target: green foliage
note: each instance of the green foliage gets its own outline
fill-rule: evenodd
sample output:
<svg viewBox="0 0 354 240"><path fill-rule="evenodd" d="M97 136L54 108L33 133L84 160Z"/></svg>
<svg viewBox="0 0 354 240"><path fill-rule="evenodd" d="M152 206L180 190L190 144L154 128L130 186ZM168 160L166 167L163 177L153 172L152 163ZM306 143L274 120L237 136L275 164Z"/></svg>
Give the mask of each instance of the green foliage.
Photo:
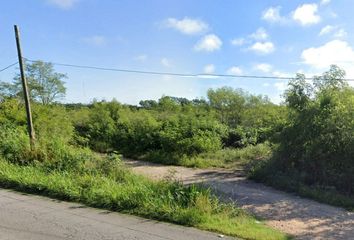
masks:
<svg viewBox="0 0 354 240"><path fill-rule="evenodd" d="M47 138L51 136L56 136L56 139L60 139L62 141L66 143L70 141L73 137L74 133L74 128L71 121L71 117L63 106L56 105L52 105L48 106L39 104L34 104L32 108L34 125L36 132L36 136L39 141L47 141Z"/></svg>
<svg viewBox="0 0 354 240"><path fill-rule="evenodd" d="M139 156L139 155L158 148L157 137L157 133L160 128L160 124L154 116L148 112L143 110L138 110L122 109L119 113L120 117L116 124L116 133L114 137L114 146L120 151L128 155L133 156Z"/></svg>
<svg viewBox="0 0 354 240"><path fill-rule="evenodd" d="M170 152L189 155L197 154L203 152L215 151L216 150L221 149L221 138L226 130L224 126L216 121L205 118L197 118L190 116L178 115L178 116L165 119L159 132L158 138L161 145L161 149L165 152Z"/></svg>
<svg viewBox="0 0 354 240"><path fill-rule="evenodd" d="M95 103L92 108L89 114L89 118L86 127L87 131L83 132L85 137L88 137L90 140L89 145L94 149L101 152L112 150L113 146L112 145L113 139L116 131L115 124L118 118L118 111L121 105L115 102L109 103L103 102L101 103ZM85 130L84 128L80 130ZM77 123L74 124L77 126Z"/></svg>
<svg viewBox="0 0 354 240"><path fill-rule="evenodd" d="M61 132L57 132L58 138L54 135L40 138L37 142L35 150L30 151L27 137L23 126L0 124L0 136L2 140L0 144L0 186L33 193L38 193L57 198L85 203L90 206L103 208L143 216L149 218L167 221L208 230L212 230L249 239L287 239L284 234L272 230L262 224L254 224L255 219L239 209L230 204L223 204L206 189L192 185L186 187L177 182L169 182L165 181L155 182L133 174L125 168L120 159L120 155L113 153L105 157L96 154L85 148L80 148L69 145L67 139L60 137ZM235 223L239 228L233 227Z"/></svg>
<svg viewBox="0 0 354 240"><path fill-rule="evenodd" d="M233 127L239 124L241 121L243 110L244 112L245 99L243 90L239 89L233 89L229 87L225 87L214 90L209 88L207 95L211 106L218 112L221 122L229 125Z"/></svg>
<svg viewBox="0 0 354 240"><path fill-rule="evenodd" d="M197 227L202 229L215 231L233 236L241 237L245 239L289 239L286 235L267 227L262 223L256 223L255 219L241 210L229 204L222 204L207 190L193 185L187 187L175 182L154 182L140 176L134 175L122 166L123 170L118 173L121 177L119 181L110 177L99 174L79 174L75 172L66 172L55 170L49 172L39 165L23 166L11 164L0 158L0 186L27 192L41 194L60 199L80 202L91 206L138 215L148 218L167 221L180 224Z"/></svg>
<svg viewBox="0 0 354 240"><path fill-rule="evenodd" d="M306 185L317 185L323 188L332 188L351 197L354 192L354 149L354 89L348 86L342 79L344 76L344 72L333 65L330 70L321 76L316 78L316 82L312 85L304 80L304 75L298 75L296 79L289 84L289 88L286 92L286 100L290 111L286 124L278 139L279 143L279 147L275 160L270 163L272 166L270 175L280 174L281 175L292 175L299 174L297 180Z"/></svg>
<svg viewBox="0 0 354 240"><path fill-rule="evenodd" d="M26 123L26 115L23 104L16 99L7 99L1 102L0 103L0 124L5 124L3 125L10 124L19 125L24 126Z"/></svg>
<svg viewBox="0 0 354 240"><path fill-rule="evenodd" d="M27 79L29 92L32 100L39 102L46 105L54 102L61 99L65 96L66 90L63 79L68 77L64 74L55 72L51 63L47 63L40 61L34 61L36 62L26 64L25 74ZM21 97L22 99L23 94L21 78L18 73L14 78L13 84L5 83L0 83L0 99L6 97Z"/></svg>
<svg viewBox="0 0 354 240"><path fill-rule="evenodd" d="M226 127L213 118L201 115L189 111L184 114L176 113L171 106L175 106L170 98L165 97L160 106L166 106L166 100L169 104L166 111L146 109L132 109L114 102L108 103L95 103L88 114L88 120L75 122L74 123L76 129L81 128L79 134L84 137L89 139L89 145L97 151L106 152L117 150L128 156L140 157L145 156L150 159L160 156L171 156L194 155L202 152L206 152L221 149L222 145L222 138L226 133ZM86 124L86 128L82 126Z"/></svg>
<svg viewBox="0 0 354 240"><path fill-rule="evenodd" d="M6 159L11 162L19 163L23 163L29 159L27 158L31 158L31 155L29 143L29 139L26 134L24 128L17 128L12 125L8 125L2 124L0 127L0 137L1 141L0 148L0 155Z"/></svg>
<svg viewBox="0 0 354 240"><path fill-rule="evenodd" d="M78 144L87 145L99 152L110 152L115 150L120 152L126 156L171 164L183 164L185 158L190 158L199 154L218 151L225 147L243 148L249 145L255 145L269 140L281 130L280 126L285 120L285 108L272 104L266 97L250 95L246 92L229 88L222 88L215 90L209 90L209 102L202 99L189 100L180 98L165 96L157 101L151 100L140 101L140 108L120 104L116 102L95 102L92 106L77 108L73 112L82 112L82 116L76 113L72 119L76 130L76 139ZM225 121L219 118L219 114L227 116L229 120Z"/></svg>
<svg viewBox="0 0 354 240"><path fill-rule="evenodd" d="M255 173L261 169L256 166L270 155L270 145L277 146L269 175L282 174L288 175L299 174L298 180L305 185L328 187L333 188L337 191L351 196L354 190L353 185L348 183L354 182L354 120L354 91L343 79L345 73L335 65L321 76L315 77L313 84L309 83L304 75L298 74L284 93L286 105L275 105L265 96L250 94L242 90L225 87L217 89L210 89L207 94L208 98L190 100L183 98L164 96L158 100L145 100L140 102L140 106L122 105L116 101L106 102L94 102L88 105L80 104L48 104L55 100L47 95L61 90L60 84L65 75L54 72L51 65L39 62L28 65L27 69L33 97L36 101L33 105L33 115L38 145L35 152L27 153L27 161L21 154L29 150L25 135L26 123L23 102L9 97L11 91L15 89L16 84L0 84L0 124L4 141L1 151L13 162L26 163L35 159L46 164L48 169L75 169L79 171L86 168L88 162L96 162L95 168L101 168L96 160L85 161L92 158L87 155L87 147L99 152L110 153L117 151L125 156L157 162L201 167L216 166L220 167L241 166ZM53 159L66 159L64 164ZM19 93L19 81L15 92Z"/></svg>
<svg viewBox="0 0 354 240"><path fill-rule="evenodd" d="M258 164L267 160L271 156L272 152L272 148L269 143L263 143L254 146L252 145L242 148L227 148L212 152L203 153L196 155L198 156L190 157L185 156L181 161L181 165L192 167L198 167L202 168L211 167L216 167L229 168L241 170L248 172L252 170Z"/></svg>
<svg viewBox="0 0 354 240"><path fill-rule="evenodd" d="M64 107L57 105L43 105L34 103L32 106L32 111L33 121L35 126L36 136L39 141L45 141L48 136L50 137L54 135L65 142L71 140L74 133L74 129L72 125L70 117L68 113ZM0 103L0 125L5 125L20 126L25 129L27 125L25 110L24 106L19 100L15 99L8 99Z"/></svg>

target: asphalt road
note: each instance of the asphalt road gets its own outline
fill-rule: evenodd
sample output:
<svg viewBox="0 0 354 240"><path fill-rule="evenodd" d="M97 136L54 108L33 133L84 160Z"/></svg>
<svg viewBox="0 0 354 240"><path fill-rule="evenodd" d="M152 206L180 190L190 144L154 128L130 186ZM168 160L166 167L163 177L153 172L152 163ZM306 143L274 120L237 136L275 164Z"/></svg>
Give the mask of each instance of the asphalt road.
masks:
<svg viewBox="0 0 354 240"><path fill-rule="evenodd" d="M0 240L61 240L65 239L102 240L133 240L172 239L176 240L195 239L210 240L221 239L218 234L181 226L159 222L113 212L86 207L80 204L64 202L47 198L19 193L8 190L0 189ZM231 239L226 237L222 239Z"/></svg>

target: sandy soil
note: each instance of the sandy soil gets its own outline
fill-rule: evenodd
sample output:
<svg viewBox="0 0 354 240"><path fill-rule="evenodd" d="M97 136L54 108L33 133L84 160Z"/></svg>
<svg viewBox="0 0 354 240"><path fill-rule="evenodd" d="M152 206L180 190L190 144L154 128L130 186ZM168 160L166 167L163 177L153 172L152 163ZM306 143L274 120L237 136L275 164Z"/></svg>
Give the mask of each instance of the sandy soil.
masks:
<svg viewBox="0 0 354 240"><path fill-rule="evenodd" d="M125 159L126 164L136 173L145 175L154 179L170 178L179 180L186 184L195 183L202 183L212 188L222 197L235 202L241 207L251 212L265 220L266 224L282 231L296 236L296 239L313 239L354 240L354 212L350 212L340 208L334 207L273 189L269 187L245 179L240 173L227 170L211 169L194 169L182 167L171 166L167 166L132 160Z"/></svg>

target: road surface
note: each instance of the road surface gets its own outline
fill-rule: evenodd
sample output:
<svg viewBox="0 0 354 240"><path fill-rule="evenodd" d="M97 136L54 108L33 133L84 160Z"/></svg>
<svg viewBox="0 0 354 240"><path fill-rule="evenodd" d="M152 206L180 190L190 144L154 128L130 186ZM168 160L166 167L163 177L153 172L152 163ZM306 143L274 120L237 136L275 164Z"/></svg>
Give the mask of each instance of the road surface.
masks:
<svg viewBox="0 0 354 240"><path fill-rule="evenodd" d="M212 240L219 239L219 235L215 233L211 233L191 228L154 221L108 211L95 209L78 204L59 201L37 196L18 193L8 190L0 189L0 240L65 240L69 239L82 240L159 240L167 239L172 240L183 240L187 239L204 240Z"/></svg>

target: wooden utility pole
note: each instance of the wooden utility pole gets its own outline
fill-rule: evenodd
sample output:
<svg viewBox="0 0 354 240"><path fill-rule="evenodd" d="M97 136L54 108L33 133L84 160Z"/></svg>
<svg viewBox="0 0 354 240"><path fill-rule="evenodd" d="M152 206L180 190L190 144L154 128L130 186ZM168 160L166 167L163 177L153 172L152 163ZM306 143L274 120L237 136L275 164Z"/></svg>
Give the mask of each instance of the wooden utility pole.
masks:
<svg viewBox="0 0 354 240"><path fill-rule="evenodd" d="M35 133L32 120L31 108L30 103L29 94L26 77L24 68L25 70L22 54L20 42L20 37L19 30L17 25L14 25L14 26L16 41L18 55L18 59L22 84L25 103L26 113L27 117L28 133L29 133L31 150L35 149L34 148L35 142Z"/></svg>

